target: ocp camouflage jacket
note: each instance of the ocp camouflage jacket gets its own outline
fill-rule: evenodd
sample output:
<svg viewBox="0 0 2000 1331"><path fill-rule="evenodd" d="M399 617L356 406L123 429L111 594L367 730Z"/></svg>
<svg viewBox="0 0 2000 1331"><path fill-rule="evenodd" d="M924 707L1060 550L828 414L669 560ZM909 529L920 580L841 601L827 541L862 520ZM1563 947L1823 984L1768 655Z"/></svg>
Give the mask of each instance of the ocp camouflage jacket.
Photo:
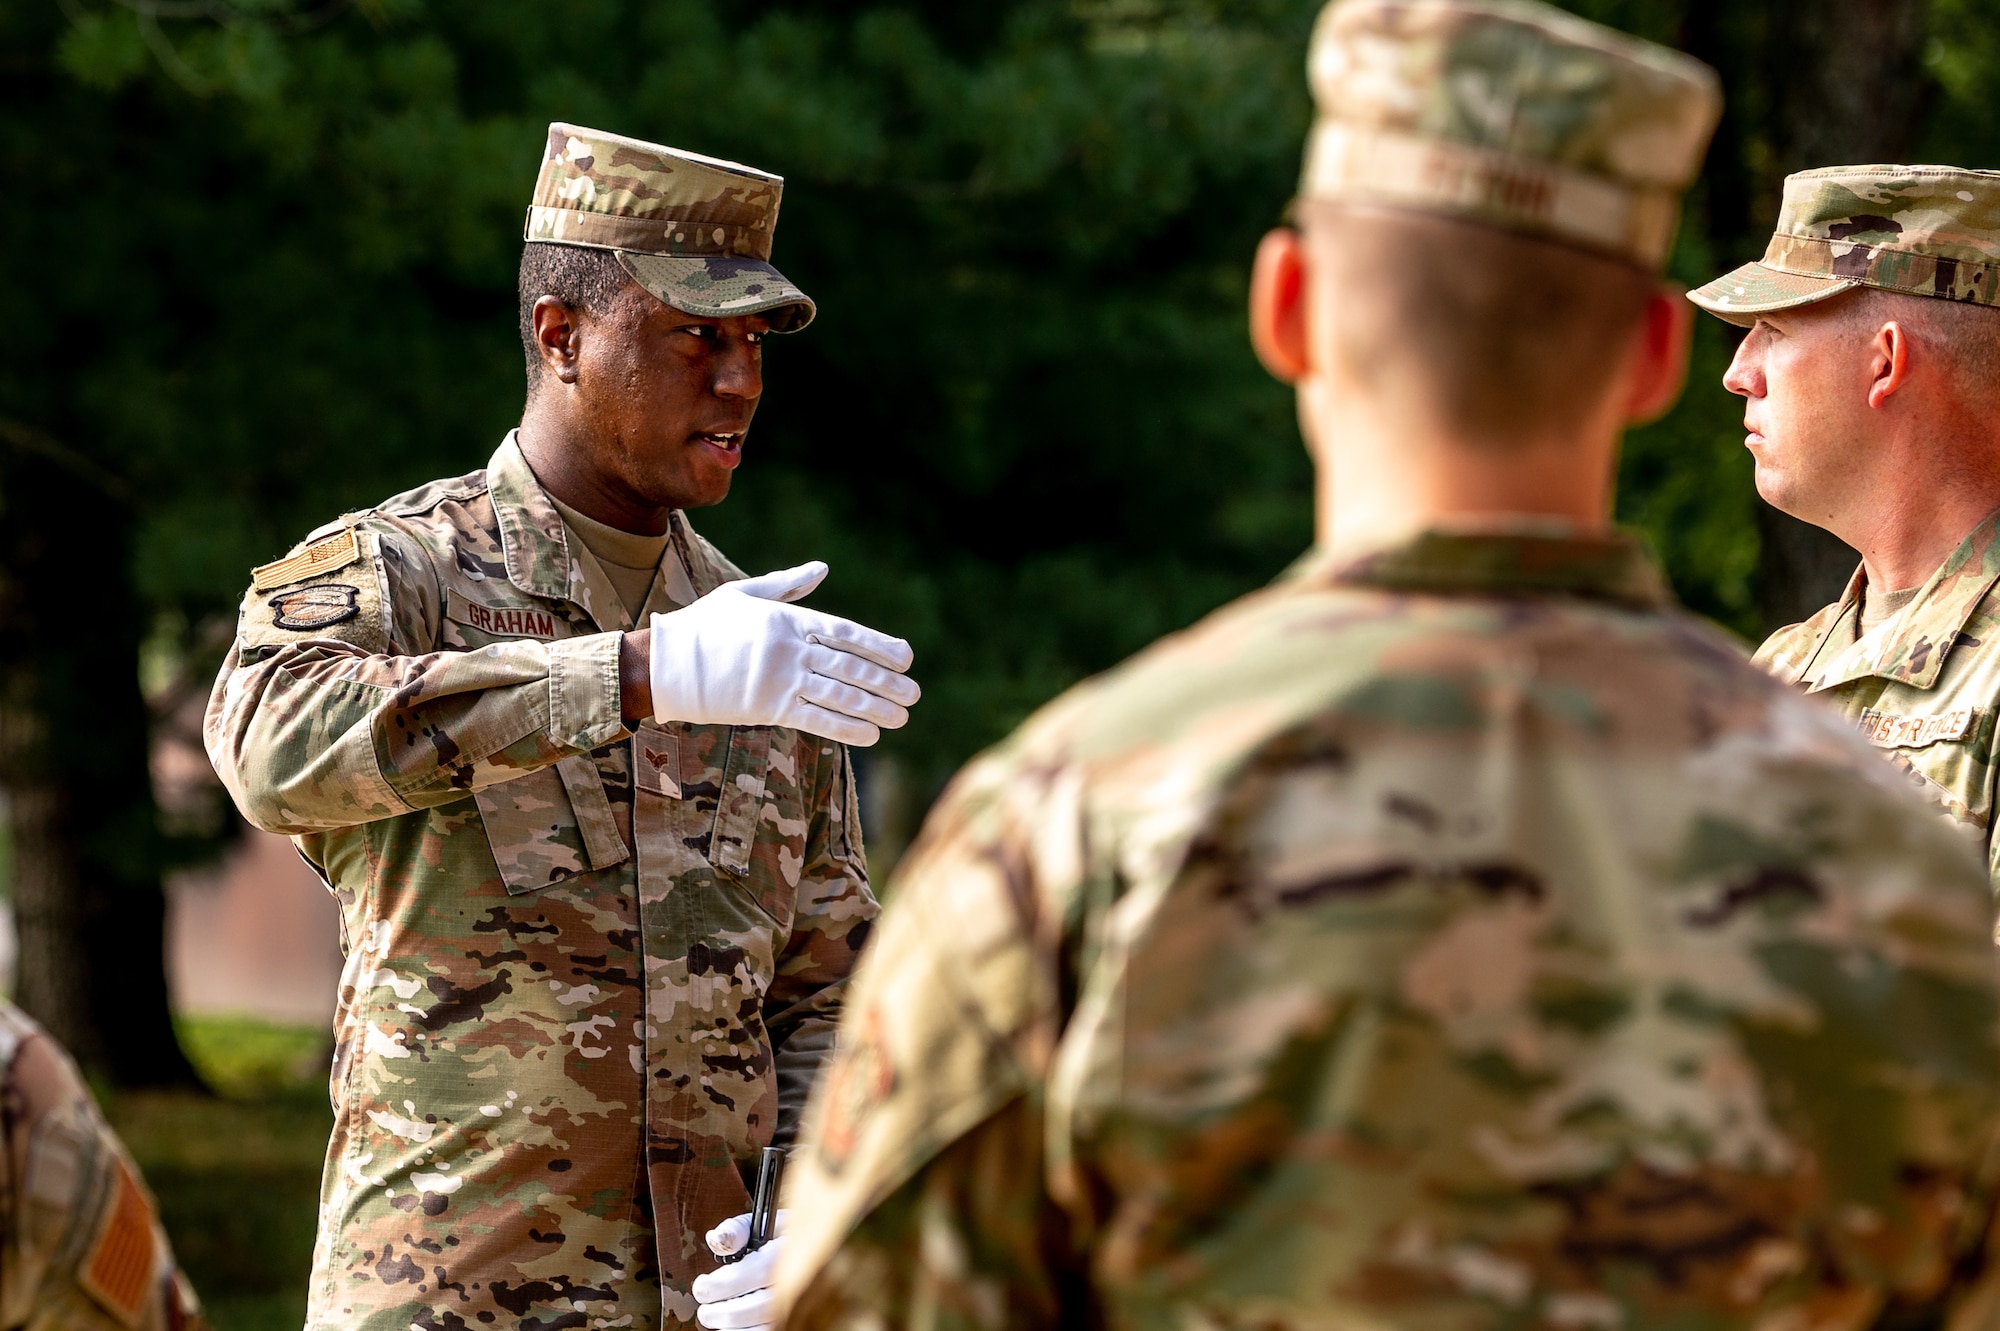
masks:
<svg viewBox="0 0 2000 1331"><path fill-rule="evenodd" d="M792 1126L831 1038L843 985L877 908L866 879L850 763L844 747L789 729L646 723L633 733L622 723L617 648L631 622L601 567L570 536L510 436L483 471L426 486L315 532L292 556L258 571L206 718L209 755L247 819L289 836L339 900L347 958L336 1015L335 1126L325 1173L308 1324L351 1331L438 1327L652 1326L693 1320L688 1282L711 1264L702 1231L749 1206L740 1167ZM742 575L675 514L667 558L681 560L697 595ZM658 578L647 612L673 610Z"/></svg>
<svg viewBox="0 0 2000 1331"><path fill-rule="evenodd" d="M1978 860L1843 724L1748 666L1735 644L1675 609L1653 565L1629 541L1523 532L1433 532L1353 560L1324 555L1054 702L955 779L904 859L786 1183L792 1222L776 1280L790 1330L1106 1328L1122 1331L1802 1331L1918 1325L1991 1331L2000 1294L1989 1235L2000 1088L1989 901Z"/></svg>
<svg viewBox="0 0 2000 1331"><path fill-rule="evenodd" d="M1856 569L1840 599L1804 622L1778 630L1760 647L1754 661L1773 675L1835 705L1932 800L1979 841L1995 885L2000 888L2000 849L1993 837L1996 717L2000 715L2000 515L1996 512L1967 536L1907 605L1869 634L1859 633L1860 607L1866 584L1865 567Z"/></svg>

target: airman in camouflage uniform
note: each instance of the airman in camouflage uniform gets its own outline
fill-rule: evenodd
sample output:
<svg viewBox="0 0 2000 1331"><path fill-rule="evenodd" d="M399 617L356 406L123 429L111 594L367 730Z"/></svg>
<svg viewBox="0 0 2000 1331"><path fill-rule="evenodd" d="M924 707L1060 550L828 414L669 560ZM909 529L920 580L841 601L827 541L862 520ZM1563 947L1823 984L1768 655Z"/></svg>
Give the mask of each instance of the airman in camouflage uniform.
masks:
<svg viewBox="0 0 2000 1331"><path fill-rule="evenodd" d="M56 1043L19 1009L0 997L0 1331L197 1331L203 1324L193 1292L178 1270L148 1193L125 1149L101 1116L78 1070Z"/></svg>
<svg viewBox="0 0 2000 1331"><path fill-rule="evenodd" d="M832 1035L844 983L874 916L847 747L794 728L631 719L620 688L625 633L744 576L674 511L647 602L634 610L508 435L483 469L423 486L319 529L288 557L256 571L206 721L209 754L247 819L290 837L338 899L345 951L331 1084L336 1120L323 1182L308 1324L342 1331L559 1326L645 1329L693 1323L692 1278L714 1265L703 1232L750 1207L741 1167L790 1134ZM600 247L674 312L769 315L774 331L803 325L812 305L767 262L781 183L759 172L585 129L553 125L528 223L529 242Z"/></svg>
<svg viewBox="0 0 2000 1331"><path fill-rule="evenodd" d="M1871 587L1868 567L1857 568L1839 599L1804 622L1777 630L1759 649L1755 661L1780 679L1832 703L1983 847L1995 887L2000 887L2000 842L1993 837L1996 784L1995 740L2000 713L2000 511L1974 526L1920 587ZM1882 165L1826 168L1788 177L1779 222L1765 256L1690 294L1693 300L1724 319L1749 327L1778 312L1804 310L1856 291L1877 290L1983 307L2000 306L2000 173L1944 167ZM1911 490L1928 490L1934 477L1907 476ZM1877 618L1874 604L1893 598L1902 604ZM1985 337L2000 338L2000 313L1993 313ZM1919 504L1917 520L1934 524L1937 515ZM1970 457L1964 465L1991 467L1990 461Z"/></svg>
<svg viewBox="0 0 2000 1331"><path fill-rule="evenodd" d="M2000 1325L1991 1287L1977 1291L1991 1182L1978 1166L2000 1102L1986 895L1974 858L1838 721L1749 667L1736 644L1680 611L1639 545L1598 525L1471 513L1368 549L1329 539L1323 490L1322 546L1281 580L1057 701L958 776L908 855L853 988L786 1192L791 1228L776 1287L792 1328L1545 1328L1572 1331L1852 1328L1958 1310L1961 1327ZM1535 3L1348 0L1323 15L1310 57L1319 112L1302 195L1340 205L1293 247L1325 256L1352 223L1473 239L1487 222L1546 239L1509 253L1605 253L1656 273L1670 234L1657 209L1695 173L1718 105L1708 70ZM1647 316L1687 333L1673 297L1637 274ZM1321 450L1326 400L1303 393L1302 415ZM1309 327L1351 293L1343 285L1299 315ZM1257 302L1286 289L1260 254ZM1591 454L1609 476L1615 430ZM1542 333L1528 313L1500 334Z"/></svg>

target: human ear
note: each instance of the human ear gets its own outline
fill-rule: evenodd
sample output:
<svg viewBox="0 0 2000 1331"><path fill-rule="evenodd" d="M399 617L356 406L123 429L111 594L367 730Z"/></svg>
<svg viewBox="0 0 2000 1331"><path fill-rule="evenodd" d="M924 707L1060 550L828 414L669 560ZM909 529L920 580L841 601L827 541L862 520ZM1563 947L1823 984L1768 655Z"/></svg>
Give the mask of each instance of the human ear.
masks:
<svg viewBox="0 0 2000 1331"><path fill-rule="evenodd" d="M1259 360L1273 376L1286 383L1297 383L1309 370L1308 339L1306 327L1307 273L1304 239L1299 231L1286 227L1272 230L1261 241L1254 261L1250 293L1250 338Z"/></svg>
<svg viewBox="0 0 2000 1331"><path fill-rule="evenodd" d="M1644 425L1664 415L1677 401L1685 385L1693 327L1694 307L1677 291L1662 288L1649 295L1630 357L1625 418L1628 425Z"/></svg>
<svg viewBox="0 0 2000 1331"><path fill-rule="evenodd" d="M1909 335L1897 322L1888 321L1879 328L1870 346L1870 379L1867 401L1872 409L1881 409L1889 398L1902 386L1908 377Z"/></svg>
<svg viewBox="0 0 2000 1331"><path fill-rule="evenodd" d="M555 296L545 295L536 300L531 315L536 347L547 370L564 384L574 384L578 377L578 363L581 340L580 329L573 310Z"/></svg>

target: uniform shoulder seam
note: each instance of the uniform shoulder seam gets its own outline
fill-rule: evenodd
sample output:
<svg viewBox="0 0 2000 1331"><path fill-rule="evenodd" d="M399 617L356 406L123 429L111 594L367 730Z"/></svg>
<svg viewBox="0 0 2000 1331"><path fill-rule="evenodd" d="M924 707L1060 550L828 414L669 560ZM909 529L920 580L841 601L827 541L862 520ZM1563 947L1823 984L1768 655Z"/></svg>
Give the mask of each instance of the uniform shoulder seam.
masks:
<svg viewBox="0 0 2000 1331"><path fill-rule="evenodd" d="M369 509L349 516L357 518L378 515L389 517L422 517L446 502L467 502L486 494L490 488L486 471L481 469L460 477L430 482L384 500Z"/></svg>

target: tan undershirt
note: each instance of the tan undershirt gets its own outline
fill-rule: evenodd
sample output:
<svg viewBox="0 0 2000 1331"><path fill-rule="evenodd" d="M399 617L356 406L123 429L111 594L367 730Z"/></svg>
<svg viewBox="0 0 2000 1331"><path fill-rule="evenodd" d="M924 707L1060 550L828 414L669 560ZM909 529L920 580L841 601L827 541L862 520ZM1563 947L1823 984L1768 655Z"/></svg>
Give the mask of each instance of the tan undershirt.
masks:
<svg viewBox="0 0 2000 1331"><path fill-rule="evenodd" d="M1865 636L1897 614L1915 598L1922 587L1913 587L1905 589L1871 594L1864 588L1861 596L1860 613L1860 630Z"/></svg>
<svg viewBox="0 0 2000 1331"><path fill-rule="evenodd" d="M573 509L551 494L549 498L566 524L600 564L631 618L636 622L644 608L672 539L670 532L652 536L629 533L597 521ZM677 604L686 605L692 596L683 599L682 591L688 581L676 555L674 569L669 572L667 590Z"/></svg>

